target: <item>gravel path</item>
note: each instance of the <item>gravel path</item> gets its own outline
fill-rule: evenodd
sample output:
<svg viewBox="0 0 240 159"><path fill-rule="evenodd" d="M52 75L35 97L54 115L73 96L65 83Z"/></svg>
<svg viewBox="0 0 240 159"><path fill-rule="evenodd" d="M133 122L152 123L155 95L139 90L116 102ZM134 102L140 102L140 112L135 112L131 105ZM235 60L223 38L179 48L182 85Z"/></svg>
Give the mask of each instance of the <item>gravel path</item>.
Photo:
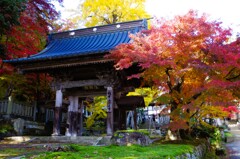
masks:
<svg viewBox="0 0 240 159"><path fill-rule="evenodd" d="M237 124L229 128L232 130L230 130L231 132L235 137L234 141L230 143L227 143L226 146L228 150L228 155L229 157L227 158L232 159L240 159L240 128L239 130L240 126L239 124Z"/></svg>
<svg viewBox="0 0 240 159"><path fill-rule="evenodd" d="M228 148L229 158L230 159L240 159L240 138L236 138L238 139L234 141L234 142L226 144L227 148Z"/></svg>

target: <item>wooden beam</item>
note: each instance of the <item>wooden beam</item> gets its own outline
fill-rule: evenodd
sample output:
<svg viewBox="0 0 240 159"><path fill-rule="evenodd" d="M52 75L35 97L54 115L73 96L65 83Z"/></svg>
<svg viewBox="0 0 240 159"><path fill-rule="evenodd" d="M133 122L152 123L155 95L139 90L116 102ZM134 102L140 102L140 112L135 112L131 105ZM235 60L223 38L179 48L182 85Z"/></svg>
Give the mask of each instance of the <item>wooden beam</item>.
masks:
<svg viewBox="0 0 240 159"><path fill-rule="evenodd" d="M47 70L55 69L64 68L74 67L87 65L92 64L97 64L113 62L113 60L111 59L103 59L101 56L101 59L94 59L82 61L77 61L73 62L66 60L66 62L60 61L53 61L49 59L46 60L42 62L33 63L30 65L25 64L25 63L18 66L17 66L21 71L26 72L32 72L37 70L40 71L40 70L44 72L48 72Z"/></svg>
<svg viewBox="0 0 240 159"><path fill-rule="evenodd" d="M72 81L68 81L57 83L56 82L52 83L52 86L55 90L55 86L56 88L59 84L60 85L62 89L70 88L74 88L88 86L105 86L107 84L107 80L103 79L92 79L90 80L86 80Z"/></svg>
<svg viewBox="0 0 240 159"><path fill-rule="evenodd" d="M70 95L74 96L83 97L87 97L102 96L106 96L106 90L100 89L102 90L83 90L85 91L81 90L67 90L63 93L67 96L72 96Z"/></svg>

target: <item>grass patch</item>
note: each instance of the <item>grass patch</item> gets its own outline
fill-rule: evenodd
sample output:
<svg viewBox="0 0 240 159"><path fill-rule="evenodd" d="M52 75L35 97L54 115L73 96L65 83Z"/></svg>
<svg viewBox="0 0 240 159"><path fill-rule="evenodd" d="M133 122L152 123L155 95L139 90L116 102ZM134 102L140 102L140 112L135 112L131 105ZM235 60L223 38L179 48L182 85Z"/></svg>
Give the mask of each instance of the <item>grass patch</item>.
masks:
<svg viewBox="0 0 240 159"><path fill-rule="evenodd" d="M13 128L11 124L5 123L1 124L3 123L0 123L0 133L4 133L3 134L9 131L13 131Z"/></svg>
<svg viewBox="0 0 240 159"><path fill-rule="evenodd" d="M156 144L158 145L144 146L135 145L131 146L104 146L100 147L96 146L89 146L71 145L73 151L69 152L49 152L32 157L30 158L40 159L44 159L53 158L62 159L66 158L71 159L79 159L83 158L100 159L112 158L113 159L145 159L150 158L154 159L161 158L175 158L175 156L177 156L187 152L192 152L194 147L193 145L177 144Z"/></svg>
<svg viewBox="0 0 240 159"><path fill-rule="evenodd" d="M224 132L224 136L227 137L233 137L233 134L229 132Z"/></svg>
<svg viewBox="0 0 240 159"><path fill-rule="evenodd" d="M26 151L22 149L14 149L10 148L12 149L1 149L0 152L0 158L6 158L10 156L16 156L20 155Z"/></svg>
<svg viewBox="0 0 240 159"><path fill-rule="evenodd" d="M46 152L46 149L41 146L37 146L39 147L24 147L20 148L22 147L8 148L1 148L0 151L0 159L5 158L10 158L20 156L30 156L32 155L41 153Z"/></svg>
<svg viewBox="0 0 240 159"><path fill-rule="evenodd" d="M67 147L61 151L55 152L51 151L47 151L46 147L41 146L31 147L32 146L22 148L0 149L0 158L8 158L16 156L20 156L24 155L23 159L64 159L111 159L162 159L169 158L173 159L177 156L186 153L192 152L195 146L203 142L199 140L190 140L192 141L184 140L179 141L161 142L155 143L151 145L147 146L131 145L133 146L118 146L114 145L108 146L83 146L75 144L61 144L58 146ZM59 145L54 145L57 146Z"/></svg>

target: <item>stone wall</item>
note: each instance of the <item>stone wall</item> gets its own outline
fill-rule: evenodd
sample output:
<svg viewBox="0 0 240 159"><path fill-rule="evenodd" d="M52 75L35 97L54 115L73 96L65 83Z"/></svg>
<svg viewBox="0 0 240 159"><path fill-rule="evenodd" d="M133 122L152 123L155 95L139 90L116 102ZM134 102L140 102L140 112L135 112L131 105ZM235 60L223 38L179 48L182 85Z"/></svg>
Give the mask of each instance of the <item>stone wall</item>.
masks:
<svg viewBox="0 0 240 159"><path fill-rule="evenodd" d="M201 144L195 147L193 151L193 152L186 153L176 157L176 159L202 159L206 153L208 149L208 145L206 142L205 144Z"/></svg>

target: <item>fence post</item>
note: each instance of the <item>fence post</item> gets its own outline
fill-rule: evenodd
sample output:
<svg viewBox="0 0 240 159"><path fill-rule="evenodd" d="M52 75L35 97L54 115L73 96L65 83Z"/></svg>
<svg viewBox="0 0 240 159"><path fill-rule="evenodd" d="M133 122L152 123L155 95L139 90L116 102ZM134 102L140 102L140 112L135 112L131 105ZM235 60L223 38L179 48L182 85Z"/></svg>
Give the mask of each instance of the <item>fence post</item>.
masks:
<svg viewBox="0 0 240 159"><path fill-rule="evenodd" d="M33 110L32 108L33 113L32 111L33 115L33 121L36 121L36 117L37 109L37 102L34 102L33 105Z"/></svg>
<svg viewBox="0 0 240 159"><path fill-rule="evenodd" d="M8 101L7 114L7 118L10 118L11 112L12 114L12 109L13 105L12 96L10 96L8 97Z"/></svg>

